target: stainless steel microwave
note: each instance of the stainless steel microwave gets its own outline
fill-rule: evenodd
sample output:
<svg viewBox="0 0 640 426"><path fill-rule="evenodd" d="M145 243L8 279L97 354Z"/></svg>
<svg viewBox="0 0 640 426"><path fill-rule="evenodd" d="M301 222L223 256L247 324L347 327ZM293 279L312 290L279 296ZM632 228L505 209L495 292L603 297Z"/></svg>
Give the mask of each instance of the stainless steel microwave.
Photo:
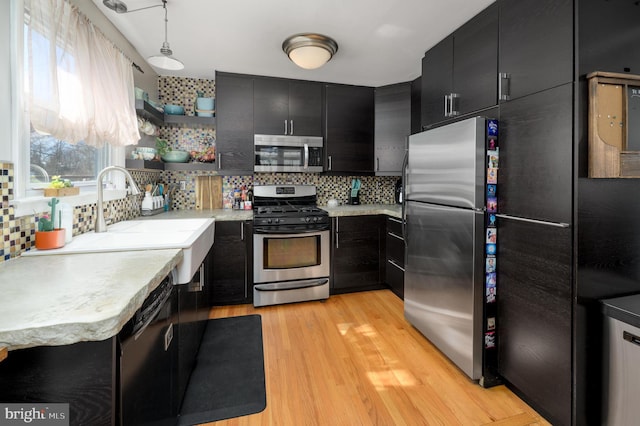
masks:
<svg viewBox="0 0 640 426"><path fill-rule="evenodd" d="M323 171L323 149L324 141L322 137L310 136L294 136L262 135L256 134L254 137L254 172L301 172L314 173Z"/></svg>

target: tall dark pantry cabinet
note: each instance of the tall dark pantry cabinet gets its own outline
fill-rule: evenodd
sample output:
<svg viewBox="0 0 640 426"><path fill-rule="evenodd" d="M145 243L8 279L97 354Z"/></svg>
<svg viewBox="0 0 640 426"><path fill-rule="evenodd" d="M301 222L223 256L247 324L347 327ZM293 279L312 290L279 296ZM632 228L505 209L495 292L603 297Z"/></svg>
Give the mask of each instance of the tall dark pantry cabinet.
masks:
<svg viewBox="0 0 640 426"><path fill-rule="evenodd" d="M574 204L574 141L573 137L574 105L574 4L572 0L498 0L425 54L423 61L422 128L482 114L500 120L498 188L497 300L498 372L507 385L555 425L572 425L573 381L573 357L572 350L574 278L573 274ZM483 92L457 93L456 76L456 50L466 52L484 52L477 66L464 67L468 72L479 69L475 77ZM475 106L443 119L429 114L436 104L442 105L448 98L433 90L434 81L448 81L451 76L454 81L453 98L468 96L466 105ZM449 52L448 44L453 44L454 59L453 72L449 62L441 60L443 50ZM481 84L481 78L488 74L495 85ZM467 34L478 34L474 37L463 37Z"/></svg>

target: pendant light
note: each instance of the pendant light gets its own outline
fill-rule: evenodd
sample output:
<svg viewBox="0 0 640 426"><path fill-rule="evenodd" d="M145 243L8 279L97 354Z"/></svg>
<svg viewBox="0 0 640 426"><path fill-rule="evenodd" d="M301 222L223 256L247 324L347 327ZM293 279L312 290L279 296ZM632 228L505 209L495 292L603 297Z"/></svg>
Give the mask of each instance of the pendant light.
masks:
<svg viewBox="0 0 640 426"><path fill-rule="evenodd" d="M173 52L170 48L167 38L167 27L168 23L167 12L167 0L162 0L165 13L165 39L161 48L160 49L160 55L155 55L148 58L147 61L150 65L160 69L173 70L180 70L184 68L184 64L180 61L172 57Z"/></svg>
<svg viewBox="0 0 640 426"><path fill-rule="evenodd" d="M284 41L282 45L283 50L291 60L298 66L305 69L315 69L320 67L327 63L338 50L338 44L332 39L324 35L311 33L303 33L290 36Z"/></svg>
<svg viewBox="0 0 640 426"><path fill-rule="evenodd" d="M127 6L123 1L119 0L103 0L103 4L109 9L114 11L119 14L129 13L148 9L163 6L159 4L130 10L129 10Z"/></svg>

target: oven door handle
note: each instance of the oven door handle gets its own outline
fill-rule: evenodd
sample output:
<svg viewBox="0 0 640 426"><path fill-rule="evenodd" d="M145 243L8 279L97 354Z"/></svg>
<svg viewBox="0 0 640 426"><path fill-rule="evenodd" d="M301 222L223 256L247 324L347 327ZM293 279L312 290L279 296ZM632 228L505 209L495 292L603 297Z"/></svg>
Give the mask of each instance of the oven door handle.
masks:
<svg viewBox="0 0 640 426"><path fill-rule="evenodd" d="M253 232L255 234L272 234L276 235L285 234L306 234L317 233L329 230L328 224L326 228L321 228L298 230L299 229L294 230L288 229L281 230L273 229L263 229L258 227L254 227Z"/></svg>
<svg viewBox="0 0 640 426"><path fill-rule="evenodd" d="M307 288L320 286L324 285L328 283L328 279L322 278L324 279L299 281L283 282L262 284L258 284L254 285L254 289L260 291L274 291L289 290Z"/></svg>

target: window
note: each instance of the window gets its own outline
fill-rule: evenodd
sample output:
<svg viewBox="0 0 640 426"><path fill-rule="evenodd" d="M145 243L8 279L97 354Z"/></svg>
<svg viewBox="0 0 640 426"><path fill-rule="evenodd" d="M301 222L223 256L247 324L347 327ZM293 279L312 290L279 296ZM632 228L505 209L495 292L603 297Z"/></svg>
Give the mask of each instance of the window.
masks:
<svg viewBox="0 0 640 426"><path fill-rule="evenodd" d="M137 143L140 138L134 104L134 87L131 61L67 0L12 0L14 22L20 24L11 33L15 40L13 56L14 70L23 70L13 74L15 86L22 89L14 92L17 133L18 145L14 151L16 170L16 198L41 195L36 189L44 187L53 175L72 180L77 186L90 185L94 187L97 174L105 166L112 163L111 159L118 156L116 163L124 164L124 152L120 147Z"/></svg>
<svg viewBox="0 0 640 426"><path fill-rule="evenodd" d="M68 179L76 185L95 181L99 170L105 166L105 148L99 149L88 145L83 142L72 144L55 138L49 135L40 134L31 127L30 138L29 172L30 176L29 183L29 189L35 189L45 187L52 176L59 176L64 179Z"/></svg>

